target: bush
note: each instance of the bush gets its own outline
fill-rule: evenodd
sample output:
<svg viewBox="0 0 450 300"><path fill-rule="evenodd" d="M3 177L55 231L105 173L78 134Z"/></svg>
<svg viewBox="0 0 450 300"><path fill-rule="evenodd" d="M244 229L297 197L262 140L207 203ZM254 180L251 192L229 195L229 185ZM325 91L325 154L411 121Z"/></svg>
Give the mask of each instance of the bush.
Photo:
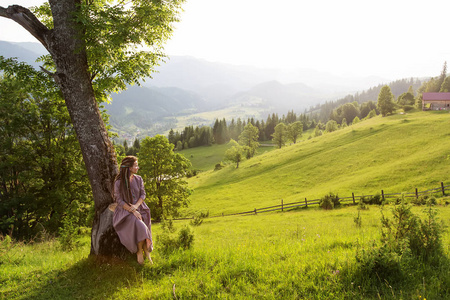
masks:
<svg viewBox="0 0 450 300"><path fill-rule="evenodd" d="M368 210L369 208L365 203L364 201L364 197L361 197L360 201L358 203L357 209L360 210Z"/></svg>
<svg viewBox="0 0 450 300"><path fill-rule="evenodd" d="M338 195L334 195L333 193L329 193L329 194L320 199L319 206L323 209L327 209L325 210L332 209L340 205L340 201Z"/></svg>
<svg viewBox="0 0 450 300"><path fill-rule="evenodd" d="M224 165L221 163L219 163L215 165L214 171L217 171L222 169L223 167L224 169Z"/></svg>
<svg viewBox="0 0 450 300"><path fill-rule="evenodd" d="M190 228L191 227L186 226L179 231L177 236L172 235L169 230L165 230L162 234L158 236L159 250L160 248L163 254L169 254L177 250L186 250L191 248L193 244L194 239L194 235Z"/></svg>
<svg viewBox="0 0 450 300"><path fill-rule="evenodd" d="M354 221L357 227L360 228L362 224L362 219L360 215L360 210L358 210L358 214L355 218L354 216Z"/></svg>
<svg viewBox="0 0 450 300"><path fill-rule="evenodd" d="M414 106L410 105L405 105L402 107L404 112L406 112L410 111L414 109Z"/></svg>
<svg viewBox="0 0 450 300"><path fill-rule="evenodd" d="M186 177L189 178L196 176L198 174L198 170L188 170L186 173Z"/></svg>
<svg viewBox="0 0 450 300"><path fill-rule="evenodd" d="M426 195L425 196L417 197L419 198L414 198L411 202L415 205L436 205L437 203L436 198L434 197L430 197Z"/></svg>
<svg viewBox="0 0 450 300"><path fill-rule="evenodd" d="M377 205L381 205L382 203L381 195L380 194L376 194L373 196L361 196L360 201L361 202L365 203L363 204Z"/></svg>
<svg viewBox="0 0 450 300"><path fill-rule="evenodd" d="M194 226L198 226L202 224L203 223L203 219L209 217L209 211L205 213L203 212L199 212L194 215L193 220L190 221L190 225Z"/></svg>
<svg viewBox="0 0 450 300"><path fill-rule="evenodd" d="M80 237L78 226L76 225L77 221L76 217L72 215L67 215L69 216L64 217L62 221L63 226L59 228L59 238L58 238L62 251L70 251L79 246L79 242L76 240Z"/></svg>
<svg viewBox="0 0 450 300"><path fill-rule="evenodd" d="M402 266L406 267L409 264L438 261L444 256L441 236L443 231L443 227L442 223L438 222L437 211L430 206L426 211L426 218L422 220L411 212L411 206L403 201L392 209L393 216L391 220L382 214L381 223L382 223L380 245L376 245L375 240L372 246L367 249L362 248L357 250L356 256L357 266L360 275L367 278L378 278L384 280L388 278L390 282L403 278Z"/></svg>

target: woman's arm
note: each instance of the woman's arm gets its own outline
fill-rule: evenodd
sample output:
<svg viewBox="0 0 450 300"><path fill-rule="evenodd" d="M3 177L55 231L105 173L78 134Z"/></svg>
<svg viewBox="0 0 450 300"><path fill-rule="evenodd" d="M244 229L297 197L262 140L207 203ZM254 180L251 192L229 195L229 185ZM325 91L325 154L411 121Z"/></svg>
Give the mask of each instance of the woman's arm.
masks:
<svg viewBox="0 0 450 300"><path fill-rule="evenodd" d="M135 179L139 180L137 182L137 183L139 187L139 198L137 202L133 205L132 206L136 209L138 209L141 204L143 203L146 196L145 190L142 177L138 176L140 177L135 176Z"/></svg>
<svg viewBox="0 0 450 300"><path fill-rule="evenodd" d="M120 206L125 210L129 212L134 214L137 218L141 219L140 215L138 211L137 213L137 209L138 205L137 207L130 206L125 200L124 202L122 194L120 191L120 182L118 181L116 181L114 187L114 191L115 199L118 204L118 206ZM139 214L139 216L136 215L136 213Z"/></svg>

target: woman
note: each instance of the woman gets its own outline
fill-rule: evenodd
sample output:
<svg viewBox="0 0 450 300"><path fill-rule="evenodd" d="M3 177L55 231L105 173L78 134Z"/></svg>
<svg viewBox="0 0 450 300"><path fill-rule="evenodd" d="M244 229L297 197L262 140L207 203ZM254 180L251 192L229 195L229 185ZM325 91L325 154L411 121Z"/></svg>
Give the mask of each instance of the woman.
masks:
<svg viewBox="0 0 450 300"><path fill-rule="evenodd" d="M119 173L115 179L114 186L114 193L117 206L114 212L113 225L119 237L122 244L131 252L137 254L137 260L139 264L143 264L144 260L143 251L150 262L152 261L149 253L153 250L151 228L151 221L150 210L144 201L146 195L142 177L136 175L139 168L137 158L133 156L127 156L121 162Z"/></svg>

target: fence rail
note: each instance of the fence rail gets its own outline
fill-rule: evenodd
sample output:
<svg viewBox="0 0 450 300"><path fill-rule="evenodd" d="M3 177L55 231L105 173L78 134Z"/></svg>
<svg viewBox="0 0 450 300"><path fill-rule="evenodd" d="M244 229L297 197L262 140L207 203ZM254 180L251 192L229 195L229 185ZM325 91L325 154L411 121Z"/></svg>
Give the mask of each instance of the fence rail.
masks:
<svg viewBox="0 0 450 300"><path fill-rule="evenodd" d="M261 213L265 213L280 210L282 211L302 207L307 207L311 205L319 205L321 199L315 199L309 200L305 197L304 200L294 202L286 203L285 204L281 198L281 204L260 208L256 208L252 210L242 212L232 213L222 213L217 215L209 216L209 218L215 218L229 216L249 215ZM382 200L389 198L397 198L402 195L406 198L414 198L418 199L419 197L424 195L440 193L444 196L446 195L445 191L450 187L450 185L445 186L442 181L440 187L428 189L429 190L420 191L416 187L414 192L390 193L388 194L384 193L384 190L381 190L381 194L378 194ZM376 195L364 195L358 196L353 193L352 192L352 196L342 197L338 198L341 203L346 202L352 202L352 204L356 204L356 202L360 202L362 197L373 197ZM174 220L182 220L193 219L193 217L187 217L183 218L179 218Z"/></svg>

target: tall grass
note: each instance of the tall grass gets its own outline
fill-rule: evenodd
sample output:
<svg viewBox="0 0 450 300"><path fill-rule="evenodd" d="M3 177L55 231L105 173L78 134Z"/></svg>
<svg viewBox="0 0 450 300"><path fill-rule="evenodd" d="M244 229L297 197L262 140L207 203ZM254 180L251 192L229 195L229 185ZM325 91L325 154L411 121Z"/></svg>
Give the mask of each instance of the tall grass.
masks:
<svg viewBox="0 0 450 300"><path fill-rule="evenodd" d="M254 298L358 299L411 299L415 298L444 299L450 295L449 286L450 279L448 259L441 260L441 265L432 267L425 265L416 270L409 270L402 280L393 281L382 277L369 284L358 281L355 260L357 249L371 246L375 240L380 240L381 214L378 208L373 206L368 210L360 211L361 227L355 226L354 219L357 213L357 207L353 206L329 211L310 208L296 211L241 217L228 217L213 219L206 219L202 225L194 228L195 234L194 248L186 251L179 250L165 256L158 249L158 237L163 230L157 225L153 226L155 238L154 264L137 265L133 260L101 263L87 257L89 246L86 239L83 247L73 252L61 252L52 240L43 244L13 244L7 251L3 248L0 268L1 296L6 299L152 299L229 298L245 299ZM440 218L450 225L450 207L439 207ZM447 232L443 237L445 244L445 253L448 258L450 237ZM414 207L413 211L420 214L422 208ZM182 227L186 222L177 222L177 226Z"/></svg>
<svg viewBox="0 0 450 300"><path fill-rule="evenodd" d="M133 257L126 261L98 261L89 256L89 237L82 238L79 247L69 252L63 252L57 241L51 239L47 242L26 244L2 239L0 251L0 299L182 299L201 298L246 299L253 298L278 299L450 299L450 233L446 231L442 234L443 254L432 264L410 261L402 265L399 275L385 275L376 273L371 277L365 277L356 259L357 251L374 247L381 238L381 211L376 205L361 211L354 205L328 211L312 208L239 217L206 218L200 226L194 227L194 243L192 249L163 253L158 247L158 238L164 233L159 224L154 224L155 250L152 255L154 264L138 265ZM307 198L319 198L330 192L344 196L356 194L373 194L383 189L386 193L408 191L438 186L441 181L447 182L450 151L450 130L448 114L421 113L374 118L332 133L258 156L242 163L239 169L229 166L219 171L206 171L190 179L188 184L195 189L186 215L199 210L214 213L239 211L278 204L281 198L287 202ZM448 228L450 224L450 209L447 198L438 200L439 217ZM412 212L425 218L422 207L413 207ZM190 221L175 221L177 228L185 227ZM389 206L384 209L384 216L391 217Z"/></svg>

